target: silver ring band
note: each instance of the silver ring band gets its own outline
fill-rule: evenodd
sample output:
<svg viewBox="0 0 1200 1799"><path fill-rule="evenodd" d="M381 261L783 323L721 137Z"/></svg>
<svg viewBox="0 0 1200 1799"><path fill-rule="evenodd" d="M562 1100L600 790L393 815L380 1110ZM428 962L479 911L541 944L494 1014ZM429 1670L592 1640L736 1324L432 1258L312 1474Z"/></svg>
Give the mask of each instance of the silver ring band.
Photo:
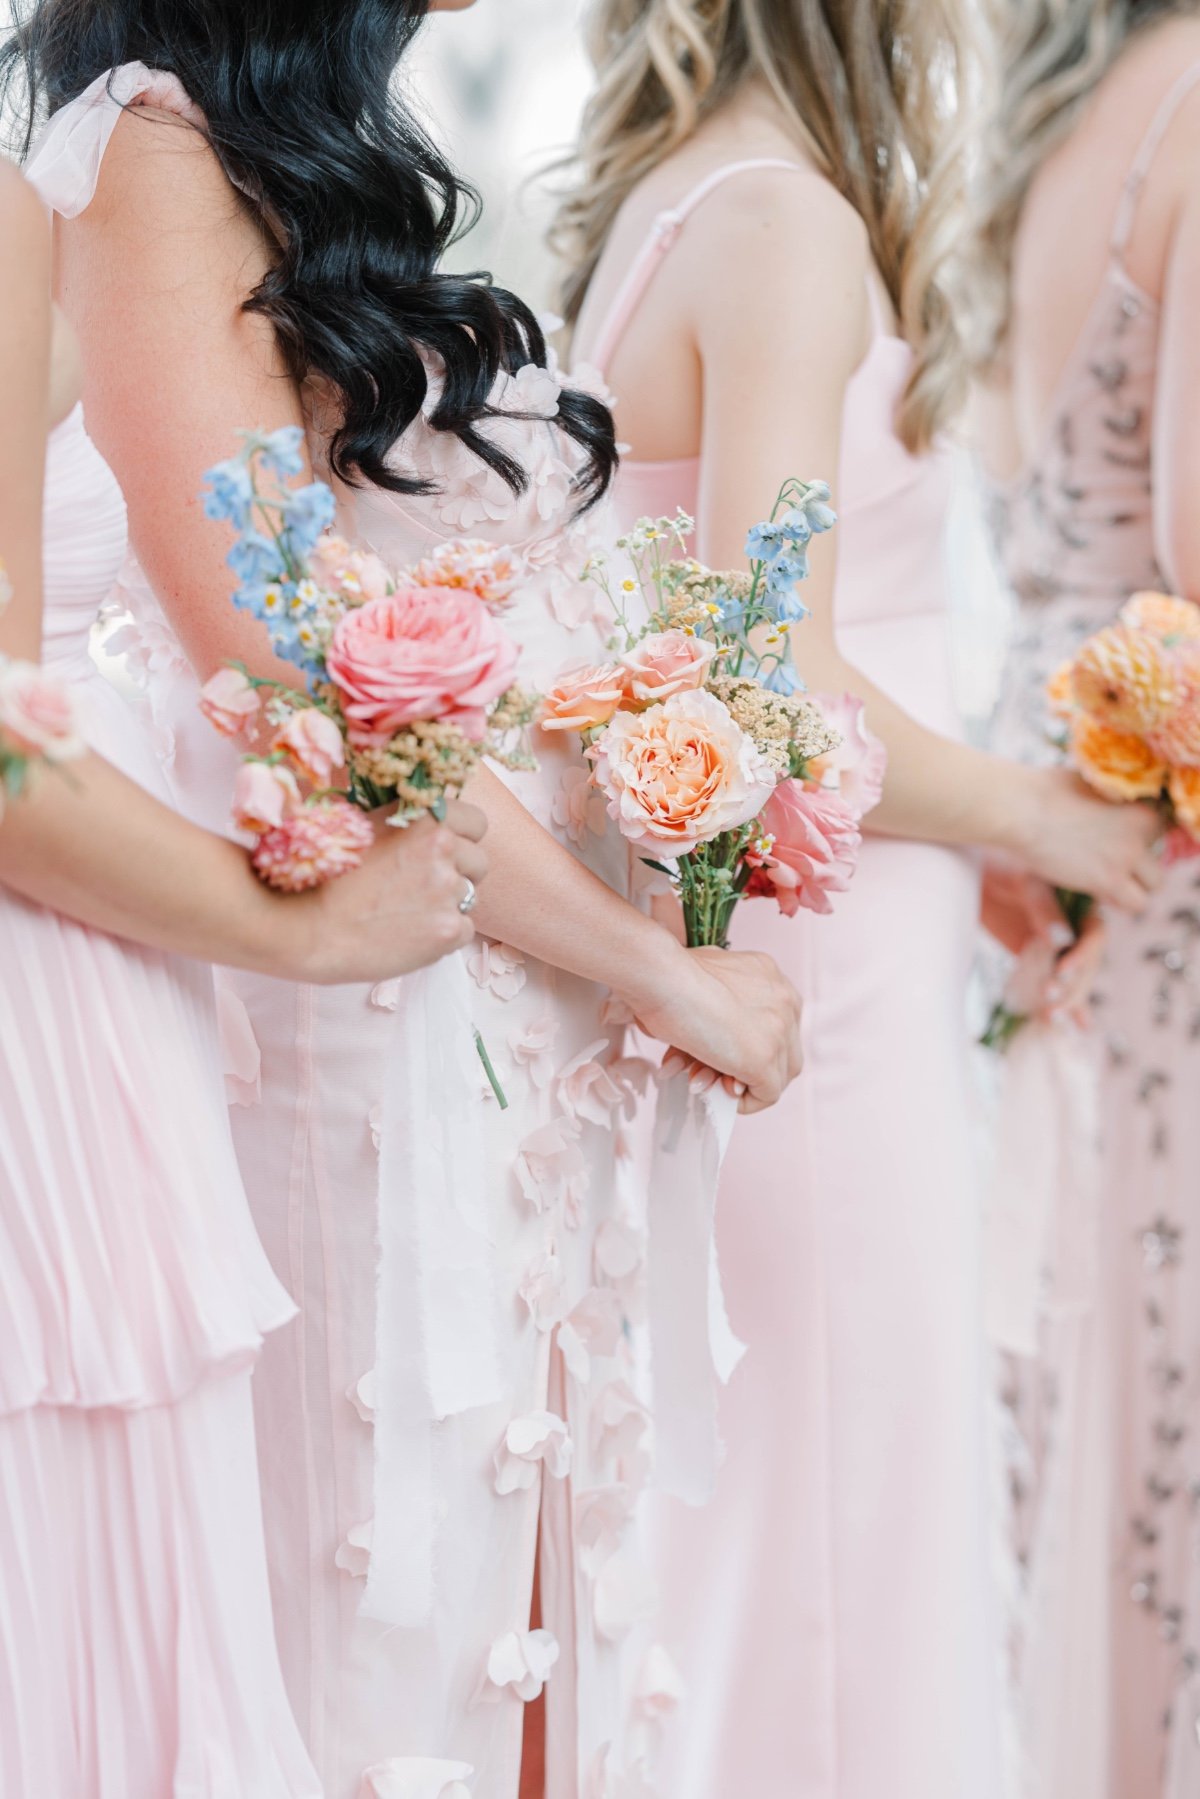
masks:
<svg viewBox="0 0 1200 1799"><path fill-rule="evenodd" d="M458 906L460 913L465 915L470 913L475 907L477 900L477 890L474 882L468 877L464 877L466 884L466 890Z"/></svg>

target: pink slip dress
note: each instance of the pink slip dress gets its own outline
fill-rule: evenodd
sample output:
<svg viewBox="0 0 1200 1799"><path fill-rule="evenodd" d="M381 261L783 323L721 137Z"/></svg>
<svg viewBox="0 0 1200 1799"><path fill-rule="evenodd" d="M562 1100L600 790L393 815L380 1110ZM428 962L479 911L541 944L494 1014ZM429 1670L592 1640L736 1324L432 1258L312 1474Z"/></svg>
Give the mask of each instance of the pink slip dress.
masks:
<svg viewBox="0 0 1200 1799"><path fill-rule="evenodd" d="M967 989L979 900L971 857L920 843L868 837L850 893L838 896L832 917L784 917L762 901L740 906L732 946L770 952L804 996L805 1073L770 1113L738 1122L721 1181L717 1235L732 1325L748 1350L722 1399L719 1424L727 1451L713 1505L699 1511L658 1500L656 1570L663 1587L662 1637L689 1689L662 1786L672 1799L994 1799L1000 1784L998 1649L986 1500L979 1176L969 1138ZM942 456L912 457L897 438L893 415L912 366L909 346L886 333L873 299L874 339L846 394L842 464L836 479L838 574L834 618L844 654L927 726L950 736L960 729L951 690L943 552L950 475ZM663 258L712 190L750 168L797 168L771 159L721 167L658 221L585 356L602 374ZM620 524L698 506L700 463L624 461L617 486ZM794 645L803 670L803 628Z"/></svg>
<svg viewBox="0 0 1200 1799"><path fill-rule="evenodd" d="M274 1646L249 1379L265 1336L295 1315L254 1234L228 1127L211 969L98 933L0 889L0 1688L0 1791L9 1799L248 1799L317 1799L320 1789L290 1711ZM161 799L166 790L137 720L89 659L89 634L126 554L125 503L77 408L50 438L45 516L45 665L75 688L90 745ZM36 149L28 170L36 186L48 172Z"/></svg>
<svg viewBox="0 0 1200 1799"><path fill-rule="evenodd" d="M1015 1424L1013 1538L1024 1580L1015 1624L1030 1799L1186 1799L1200 1787L1200 1446L1195 1419L1200 1363L1200 1214L1195 1173L1200 1144L1200 878L1194 861L1174 867L1143 918L1109 917L1105 964L1095 997L1095 1030L1074 1047L1092 1091L1084 1125L1039 1107L1014 1050L1002 1133L1055 1174L1041 1216L1028 1220L1029 1190L1009 1194L1009 1241L1023 1231L1039 1250L1026 1305L999 1310L1001 1345L1014 1353L1005 1390ZM1000 752L1042 763L1058 758L1045 690L1051 675L1139 589L1170 591L1157 551L1155 489L1169 478L1156 437L1156 394L1171 376L1161 356L1162 305L1133 281L1124 260L1155 157L1175 119L1200 86L1200 65L1186 68L1163 98L1131 167L1114 221L1107 269L1028 462L1017 478L992 490L994 537L1020 610L992 737ZM1033 1031L1017 1051L1038 1055Z"/></svg>

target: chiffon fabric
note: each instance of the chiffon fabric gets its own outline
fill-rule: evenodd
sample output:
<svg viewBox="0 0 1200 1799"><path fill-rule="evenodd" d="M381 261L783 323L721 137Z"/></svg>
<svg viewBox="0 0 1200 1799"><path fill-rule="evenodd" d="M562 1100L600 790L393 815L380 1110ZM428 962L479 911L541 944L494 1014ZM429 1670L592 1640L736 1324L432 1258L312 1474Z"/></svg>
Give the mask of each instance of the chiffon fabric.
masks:
<svg viewBox="0 0 1200 1799"><path fill-rule="evenodd" d="M1041 1217L1007 1219L1007 1242L1019 1231L1042 1248L1021 1306L998 1294L999 1345L1011 1353L1005 1395L1014 1412L1014 1544L1026 1577L1014 1634L1027 1756L1028 1799L1179 1799L1200 1789L1200 1457L1195 1426L1200 1347L1200 1260L1192 1246L1200 1216L1194 1171L1200 1150L1200 879L1187 861L1173 868L1141 919L1108 918L1106 960L1095 998L1095 1031L1072 1047L1073 1064L1091 1083L1094 1123L1072 1133L1077 1112L1045 1115L1021 1063L1045 1054L1044 1032L1031 1026L1012 1063L1002 1134L1060 1173ZM1055 399L1045 432L1019 479L994 492L995 534L1020 615L993 734L997 749L1036 762L1054 758L1045 683L1137 590L1166 588L1157 553L1154 495L1170 477L1155 440L1156 396L1173 377L1160 352L1161 306L1131 278L1124 261L1142 191L1165 133L1200 84L1200 66L1187 68L1163 99L1129 174L1113 228L1109 265Z"/></svg>
<svg viewBox="0 0 1200 1799"><path fill-rule="evenodd" d="M254 1235L228 1129L211 970L89 930L0 889L0 1715L0 1792L12 1799L315 1799L320 1790L288 1706L272 1633L249 1378L264 1336L294 1314ZM136 720L88 659L89 632L126 552L125 511L118 486L89 440L78 408L51 437L46 508L45 665L74 687L89 744L162 798L161 778Z"/></svg>
<svg viewBox="0 0 1200 1799"><path fill-rule="evenodd" d="M603 992L497 942L482 940L452 970L360 989L324 990L238 975L222 977L235 1139L255 1218L275 1268L301 1308L301 1327L269 1348L255 1382L271 1576L287 1685L329 1799L515 1799L525 1704L547 1690L547 1793L555 1799L612 1799L635 1793L673 1677L660 1656L631 1657L628 1646L651 1608L650 1583L629 1529L637 1493L649 1474L652 1419L631 1384L630 1326L641 1315L646 1231L620 1150L643 1067L624 1055L625 1026ZM394 460L434 484L428 497L342 491L342 529L401 568L451 537L507 545L521 575L505 621L523 651L522 679L544 685L570 663L600 658L609 627L599 592L580 578L598 523L577 513L578 452L556 425L561 378L532 364L497 382L488 430L528 470L529 488L518 496L455 438L432 428L441 370L429 362L429 397ZM157 743L179 803L218 828L226 819L234 755L196 713L197 684L163 615L132 564L122 587L136 614L129 660L144 673ZM630 858L606 825L577 744L541 737L538 773L511 777L515 793L560 842L620 891L628 885ZM69 216L87 205L122 102L144 100L194 117L178 83L130 65L59 113L56 206ZM377 1304L378 1247L398 1242L412 1305ZM500 1110L464 1032L479 1027L510 1103ZM410 1471L397 1489L380 1479L374 1422ZM442 1111L467 1081L466 1140L446 1133ZM480 1175L470 1192L446 1177L475 1154ZM531 1594L540 1541L541 1624L531 1625ZM372 1554L386 1536L388 1569Z"/></svg>
<svg viewBox="0 0 1200 1799"><path fill-rule="evenodd" d="M726 1456L707 1510L655 1500L663 1641L679 1665L688 1694L663 1772L670 1799L966 1799L990 1799L999 1792L998 1678L986 1501L979 1183L969 1140L965 998L978 904L976 872L967 855L916 843L867 839L855 880L829 917L786 918L759 901L738 908L733 947L770 952L804 995L805 1072L771 1112L737 1124L720 1185L718 1235L732 1326L748 1347L720 1406ZM958 728L951 691L942 559L950 475L940 455L915 460L897 440L892 417L912 367L908 346L884 332L875 306L874 340L847 393L840 478L835 622L844 654L927 726L953 736ZM713 189L751 167L800 172L773 160L723 166L657 223L588 353L603 370L669 249ZM625 463L618 484L621 521L697 507L699 463Z"/></svg>

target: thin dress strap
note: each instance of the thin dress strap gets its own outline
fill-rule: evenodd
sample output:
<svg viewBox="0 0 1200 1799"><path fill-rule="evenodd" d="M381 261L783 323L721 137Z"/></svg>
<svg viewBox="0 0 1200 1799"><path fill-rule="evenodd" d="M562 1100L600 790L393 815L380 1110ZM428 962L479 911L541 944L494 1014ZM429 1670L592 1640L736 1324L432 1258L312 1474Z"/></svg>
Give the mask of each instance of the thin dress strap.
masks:
<svg viewBox="0 0 1200 1799"><path fill-rule="evenodd" d="M712 192L731 178L750 171L773 169L807 172L806 164L775 158L762 158L728 164L712 172L676 206L658 214L645 241L618 290L598 333L587 361L602 374L606 372L612 356L659 269L678 237L686 221Z"/></svg>
<svg viewBox="0 0 1200 1799"><path fill-rule="evenodd" d="M1193 89L1200 85L1200 61L1184 71L1164 97L1139 147L1125 184L1114 224L1110 247L1113 258L1118 262L1122 262L1132 236L1141 194L1155 158L1176 116Z"/></svg>

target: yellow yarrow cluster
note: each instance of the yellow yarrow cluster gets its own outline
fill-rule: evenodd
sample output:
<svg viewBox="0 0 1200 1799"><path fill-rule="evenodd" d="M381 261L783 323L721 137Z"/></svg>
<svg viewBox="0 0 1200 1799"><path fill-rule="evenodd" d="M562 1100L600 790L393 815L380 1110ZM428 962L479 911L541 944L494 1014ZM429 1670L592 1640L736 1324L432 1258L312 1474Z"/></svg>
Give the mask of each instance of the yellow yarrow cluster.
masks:
<svg viewBox="0 0 1200 1799"><path fill-rule="evenodd" d="M739 604L748 600L752 581L748 574L736 572L721 573L708 570L695 560L670 562L664 572L666 622L670 628L692 629L709 623L720 615L725 601L731 600Z"/></svg>
<svg viewBox="0 0 1200 1799"><path fill-rule="evenodd" d="M776 694L747 678L716 675L708 684L708 688L726 707L735 721L748 735L772 765L782 773L788 772L794 761L811 762L835 749L841 741L839 733L830 726L817 707L801 697Z"/></svg>
<svg viewBox="0 0 1200 1799"><path fill-rule="evenodd" d="M414 808L432 810L445 790L459 792L478 763L480 751L454 724L443 721L417 721L396 736L384 747L353 749L352 757L355 774L379 789L395 792L400 801Z"/></svg>
<svg viewBox="0 0 1200 1799"><path fill-rule="evenodd" d="M489 721L489 738L485 751L494 760L510 770L531 771L537 768L526 734L540 710L542 701L539 694L514 686L503 694L494 708Z"/></svg>

